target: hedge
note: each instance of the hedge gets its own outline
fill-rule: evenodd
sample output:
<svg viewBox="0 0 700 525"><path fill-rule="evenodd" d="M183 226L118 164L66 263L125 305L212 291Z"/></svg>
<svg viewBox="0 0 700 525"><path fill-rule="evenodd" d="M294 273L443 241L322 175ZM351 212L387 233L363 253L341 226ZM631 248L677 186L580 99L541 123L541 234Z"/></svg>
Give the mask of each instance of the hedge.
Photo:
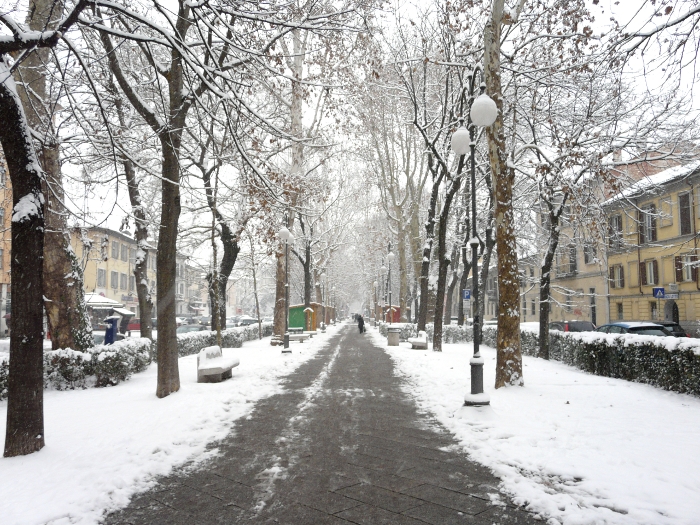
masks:
<svg viewBox="0 0 700 525"><path fill-rule="evenodd" d="M550 344L550 359L560 361L592 374L648 384L672 391L700 396L700 339L630 335L612 335L593 332L576 333L553 331L549 334ZM444 325L443 330L443 343L460 343L472 341L474 336L470 326ZM521 329L521 350L522 354L537 357L539 348L539 333ZM482 344L495 348L497 328L493 326L484 326ZM417 335L416 325L407 324L393 325L401 328L401 340ZM388 324L382 323L379 328L382 335L386 335ZM426 325L429 341L433 333L433 325Z"/></svg>
<svg viewBox="0 0 700 525"><path fill-rule="evenodd" d="M145 370L149 364L155 360L156 344L145 338L128 338L110 345L98 345L84 352L67 349L44 352L44 388L52 388L58 390L84 389L90 387L114 386L129 379L132 374ZM180 357L198 353L203 347L216 345L216 333L207 331L186 333L178 335L178 353ZM258 339L258 325L228 329L222 332L222 342L224 348L240 348L245 341ZM0 361L0 400L6 399L9 368L9 356L1 356ZM264 337L272 334L272 323L262 324Z"/></svg>

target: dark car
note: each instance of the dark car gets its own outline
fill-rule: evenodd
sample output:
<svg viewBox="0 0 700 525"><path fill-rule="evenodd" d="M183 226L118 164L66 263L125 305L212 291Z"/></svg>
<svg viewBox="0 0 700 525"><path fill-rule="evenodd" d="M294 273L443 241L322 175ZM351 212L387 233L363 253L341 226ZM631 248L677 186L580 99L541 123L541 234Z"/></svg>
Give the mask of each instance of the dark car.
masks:
<svg viewBox="0 0 700 525"><path fill-rule="evenodd" d="M675 337L690 337L690 336L683 327L679 324L673 321L650 321L656 324L661 325Z"/></svg>
<svg viewBox="0 0 700 525"><path fill-rule="evenodd" d="M576 320L577 321L560 321L552 322L548 325L550 330L555 330L567 332L578 332L595 331L596 329L595 325L592 322Z"/></svg>
<svg viewBox="0 0 700 525"><path fill-rule="evenodd" d="M633 334L642 335L665 336L671 336L672 334L662 326L654 322L616 322L601 326L596 330L599 332L614 334Z"/></svg>
<svg viewBox="0 0 700 525"><path fill-rule="evenodd" d="M198 324L187 324L176 327L176 332L179 334L191 332L205 331L208 329L206 326Z"/></svg>

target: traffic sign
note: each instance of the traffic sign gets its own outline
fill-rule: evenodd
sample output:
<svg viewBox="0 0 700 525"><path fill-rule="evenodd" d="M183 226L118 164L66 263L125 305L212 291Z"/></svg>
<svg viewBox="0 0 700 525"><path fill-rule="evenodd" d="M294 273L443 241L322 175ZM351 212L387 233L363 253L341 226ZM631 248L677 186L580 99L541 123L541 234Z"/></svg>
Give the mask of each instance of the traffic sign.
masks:
<svg viewBox="0 0 700 525"><path fill-rule="evenodd" d="M669 300L675 299L679 299L679 294L677 293L665 293L664 298L664 299Z"/></svg>
<svg viewBox="0 0 700 525"><path fill-rule="evenodd" d="M654 287L653 290L653 297L659 299L664 299L665 297L665 289L662 287Z"/></svg>
<svg viewBox="0 0 700 525"><path fill-rule="evenodd" d="M462 291L462 299L466 301L471 299L471 290L469 289L465 289L463 290Z"/></svg>

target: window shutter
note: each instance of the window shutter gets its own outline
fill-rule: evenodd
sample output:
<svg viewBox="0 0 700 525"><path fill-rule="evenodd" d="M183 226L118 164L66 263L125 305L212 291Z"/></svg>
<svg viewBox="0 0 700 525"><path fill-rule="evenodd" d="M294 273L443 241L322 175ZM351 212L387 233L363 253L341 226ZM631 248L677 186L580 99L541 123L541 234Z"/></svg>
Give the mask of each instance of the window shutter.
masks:
<svg viewBox="0 0 700 525"><path fill-rule="evenodd" d="M679 209L680 235L686 235L692 233L691 207L690 200L690 193L679 195Z"/></svg>
<svg viewBox="0 0 700 525"><path fill-rule="evenodd" d="M683 264L682 259L680 256L676 256L675 258L674 256L675 274L675 281L678 283L683 281Z"/></svg>
<svg viewBox="0 0 700 525"><path fill-rule="evenodd" d="M649 207L649 212L651 216L650 220L651 224L650 232L648 233L649 241L653 242L657 241L657 218L656 214L657 214L656 206L652 204Z"/></svg>
<svg viewBox="0 0 700 525"><path fill-rule="evenodd" d="M624 289L625 285L624 272L624 268L621 264L620 267L620 280L619 287Z"/></svg>
<svg viewBox="0 0 700 525"><path fill-rule="evenodd" d="M644 219L644 213L640 210L637 211L638 227L638 241L640 245L645 244L645 240Z"/></svg>
<svg viewBox="0 0 700 525"><path fill-rule="evenodd" d="M639 277L641 285L647 285L647 281L646 266L644 262L639 262Z"/></svg>
<svg viewBox="0 0 700 525"><path fill-rule="evenodd" d="M652 261L653 275L653 282L650 283L652 284L659 284L660 277L659 274L658 263L657 259Z"/></svg>
<svg viewBox="0 0 700 525"><path fill-rule="evenodd" d="M609 269L609 273L610 287L612 288L616 288L615 275L615 268L616 267L612 266Z"/></svg>
<svg viewBox="0 0 700 525"><path fill-rule="evenodd" d="M691 261L693 264L691 272L691 276L693 281L697 282L698 276L698 269L696 265L698 260L697 256L695 255L691 255Z"/></svg>

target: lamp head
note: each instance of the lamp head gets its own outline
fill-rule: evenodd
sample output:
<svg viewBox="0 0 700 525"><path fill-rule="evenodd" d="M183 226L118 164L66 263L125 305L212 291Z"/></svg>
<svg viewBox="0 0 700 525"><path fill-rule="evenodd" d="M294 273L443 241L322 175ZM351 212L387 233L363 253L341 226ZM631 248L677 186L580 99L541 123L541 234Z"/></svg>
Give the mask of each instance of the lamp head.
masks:
<svg viewBox="0 0 700 525"><path fill-rule="evenodd" d="M292 234L287 228L283 226L279 231L278 233L278 237L283 241L288 243L292 241L293 241L294 238Z"/></svg>
<svg viewBox="0 0 700 525"><path fill-rule="evenodd" d="M470 116L473 123L478 126L487 127L492 125L496 121L498 114L498 109L495 101L483 92L473 101L470 111Z"/></svg>
<svg viewBox="0 0 700 525"><path fill-rule="evenodd" d="M469 132L465 126L461 125L454 133L451 138L451 146L456 155L461 156L466 154L469 150L469 146L471 141Z"/></svg>
<svg viewBox="0 0 700 525"><path fill-rule="evenodd" d="M394 260L395 258L395 256L393 252L389 252L387 256L387 258L390 265Z"/></svg>

